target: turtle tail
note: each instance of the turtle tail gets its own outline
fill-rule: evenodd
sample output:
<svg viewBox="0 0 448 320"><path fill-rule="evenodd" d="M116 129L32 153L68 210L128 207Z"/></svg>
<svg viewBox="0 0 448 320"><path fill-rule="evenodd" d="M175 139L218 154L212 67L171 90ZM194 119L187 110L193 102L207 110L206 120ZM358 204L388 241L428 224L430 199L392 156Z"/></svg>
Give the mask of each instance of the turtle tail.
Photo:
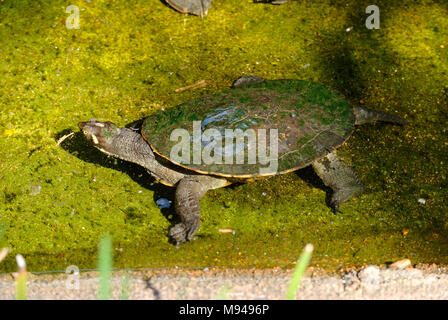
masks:
<svg viewBox="0 0 448 320"><path fill-rule="evenodd" d="M356 120L355 124L358 125L368 123L374 123L378 121L393 123L401 125L407 125L408 123L407 121L397 116L389 114L385 112L355 106L354 110L355 112Z"/></svg>

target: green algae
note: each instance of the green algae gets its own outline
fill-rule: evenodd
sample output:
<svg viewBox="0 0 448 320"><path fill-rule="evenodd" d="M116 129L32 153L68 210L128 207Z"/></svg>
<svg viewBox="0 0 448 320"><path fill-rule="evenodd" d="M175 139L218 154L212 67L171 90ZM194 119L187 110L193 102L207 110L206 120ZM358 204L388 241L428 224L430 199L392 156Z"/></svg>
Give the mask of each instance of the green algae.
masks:
<svg viewBox="0 0 448 320"><path fill-rule="evenodd" d="M447 156L448 56L448 8L439 1L376 1L382 13L380 30L368 30L365 26L367 1L332 1L316 4L310 1L295 1L279 6L232 0L215 0L206 18L178 14L158 1L72 1L80 10L80 30L65 28L65 1L7 1L0 2L0 208L0 229L4 228L0 247L9 246L13 251L0 266L1 271L15 271L14 254L23 253L30 271L64 269L73 263L81 268L95 267L98 242L103 234L109 233L113 240L115 267L292 267L305 243L312 243L315 247L312 264L332 270L342 266L384 263L406 257L414 263L448 263ZM176 248L167 241L166 232L178 219L171 209L158 210L154 200L164 196L173 201L173 190L153 183L142 168L106 157L90 147L78 133L56 146L57 139L77 129L77 123L92 117L113 121L120 126L191 99L226 89L242 74L255 74L270 79L295 78L321 83L338 90L353 103L399 115L410 121L410 126L368 125L357 128L346 144L339 149L340 156L354 166L365 186L365 192L341 206L341 213L333 214L326 204L328 191L310 169L251 183L212 191L201 200L202 224L196 240ZM173 91L203 79L213 81L209 86L179 93ZM232 228L235 234L217 231Z"/></svg>

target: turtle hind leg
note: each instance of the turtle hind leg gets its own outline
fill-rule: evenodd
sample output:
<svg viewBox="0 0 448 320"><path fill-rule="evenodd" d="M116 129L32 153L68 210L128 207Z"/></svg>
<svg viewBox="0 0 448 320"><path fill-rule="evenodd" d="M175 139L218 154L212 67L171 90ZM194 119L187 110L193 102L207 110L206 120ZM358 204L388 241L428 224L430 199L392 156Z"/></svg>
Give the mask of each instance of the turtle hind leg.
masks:
<svg viewBox="0 0 448 320"><path fill-rule="evenodd" d="M325 185L331 188L333 192L330 202L330 206L337 212L341 204L350 199L355 195L363 191L363 185L356 173L353 169L342 162L337 158L335 150L320 160L315 161L312 165L317 175L321 178Z"/></svg>
<svg viewBox="0 0 448 320"><path fill-rule="evenodd" d="M182 13L188 13L202 16L207 15L208 9L210 9L211 5L211 0L166 0L167 4L168 4L173 8L178 11Z"/></svg>
<svg viewBox="0 0 448 320"><path fill-rule="evenodd" d="M180 180L177 186L175 196L175 210L180 215L181 221L169 230L169 236L176 244L191 240L195 233L199 230L200 222L200 200L202 197L208 190L222 187L228 184L226 180L203 175L192 175L190 176L186 176Z"/></svg>
<svg viewBox="0 0 448 320"><path fill-rule="evenodd" d="M378 121L393 123L397 124L404 125L408 124L408 122L401 118L394 115L389 114L385 112L355 106L354 109L356 120L355 124L358 125L366 123L374 123Z"/></svg>

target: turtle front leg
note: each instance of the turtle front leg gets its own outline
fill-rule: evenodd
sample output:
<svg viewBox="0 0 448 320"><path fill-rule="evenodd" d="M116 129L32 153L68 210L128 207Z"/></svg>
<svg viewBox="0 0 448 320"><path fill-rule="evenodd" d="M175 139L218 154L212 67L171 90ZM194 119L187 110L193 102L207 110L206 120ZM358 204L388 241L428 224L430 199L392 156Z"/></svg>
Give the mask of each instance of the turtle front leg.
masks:
<svg viewBox="0 0 448 320"><path fill-rule="evenodd" d="M175 210L180 216L181 222L170 229L169 234L170 238L176 242L176 244L191 240L195 233L199 230L200 222L200 200L205 193L209 190L222 187L228 184L227 180L204 175L189 175L191 176L186 176L180 180L177 186L175 196Z"/></svg>
<svg viewBox="0 0 448 320"><path fill-rule="evenodd" d="M312 165L317 175L321 178L325 185L331 188L333 192L330 205L337 212L341 204L350 199L355 195L363 191L363 185L354 170L339 160L336 155L336 151L333 151L325 157L319 160L315 161Z"/></svg>

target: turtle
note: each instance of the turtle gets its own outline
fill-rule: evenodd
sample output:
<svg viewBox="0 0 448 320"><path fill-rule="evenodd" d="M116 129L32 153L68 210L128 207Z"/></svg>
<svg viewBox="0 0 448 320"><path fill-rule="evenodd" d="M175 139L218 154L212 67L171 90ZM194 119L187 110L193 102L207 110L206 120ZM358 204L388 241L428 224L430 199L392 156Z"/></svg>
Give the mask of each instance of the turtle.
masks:
<svg viewBox="0 0 448 320"><path fill-rule="evenodd" d="M207 15L208 10L211 8L211 4L212 0L166 0L166 3L174 9L182 13L187 13L195 15L199 15L202 16ZM263 1L256 1L259 2L265 2L273 4L282 4L287 2L290 0L267 0Z"/></svg>
<svg viewBox="0 0 448 320"><path fill-rule="evenodd" d="M78 123L79 128L91 145L108 155L143 166L156 181L175 188L175 210L181 221L170 228L168 237L177 244L191 240L199 229L200 221L200 200L208 190L225 187L234 183L246 183L311 166L326 186L333 190L329 206L337 213L341 204L363 191L363 185L353 168L337 158L336 151L352 134L356 125L380 121L403 125L408 124L403 118L384 112L352 105L341 93L327 86L306 80L288 79L269 80L253 75L245 75L235 80L231 88L220 92L203 96L155 113L142 119L138 128L120 127L109 121L102 122L94 119Z"/></svg>

